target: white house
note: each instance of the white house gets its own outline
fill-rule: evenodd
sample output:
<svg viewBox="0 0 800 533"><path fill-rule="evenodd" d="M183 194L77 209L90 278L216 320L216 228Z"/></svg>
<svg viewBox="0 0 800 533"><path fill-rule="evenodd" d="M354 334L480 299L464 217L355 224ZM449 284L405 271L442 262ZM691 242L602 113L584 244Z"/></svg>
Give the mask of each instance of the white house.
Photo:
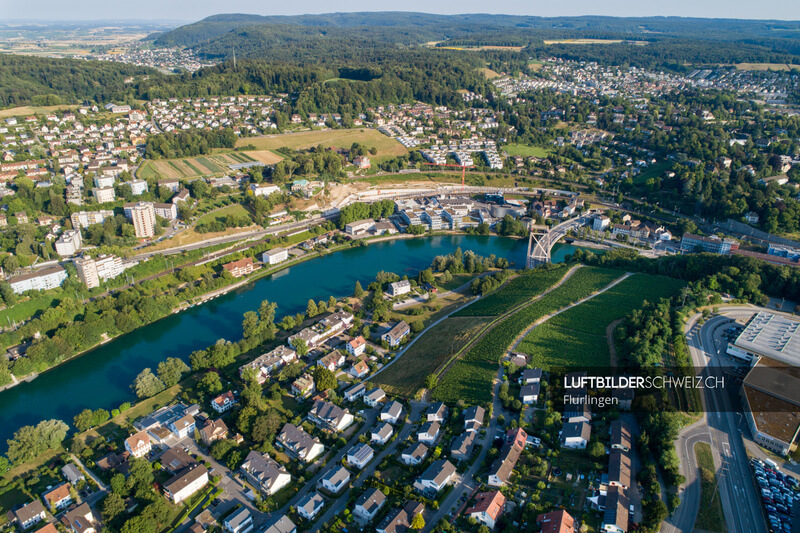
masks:
<svg viewBox="0 0 800 533"><path fill-rule="evenodd" d="M433 462L414 483L414 488L425 493L438 493L451 481L456 473L456 469L454 465L443 458Z"/></svg>
<svg viewBox="0 0 800 533"><path fill-rule="evenodd" d="M379 490L375 488L370 488L356 500L356 503L354 509L354 514L364 521L368 522L374 519L380 509L382 508L386 501L385 495Z"/></svg>
<svg viewBox="0 0 800 533"><path fill-rule="evenodd" d="M426 458L428 451L428 447L421 443L413 444L401 453L401 462L412 467L419 464Z"/></svg>
<svg viewBox="0 0 800 533"><path fill-rule="evenodd" d="M247 456L241 467L241 470L248 481L255 486L268 495L273 495L288 485L291 481L291 476L284 466L280 465L267 454L253 450Z"/></svg>
<svg viewBox="0 0 800 533"><path fill-rule="evenodd" d="M586 422L570 422L565 424L564 423L560 436L561 448L577 449L585 449L588 444L591 434L591 426Z"/></svg>
<svg viewBox="0 0 800 533"><path fill-rule="evenodd" d="M58 287L67 279L68 275L65 269L58 265L54 265L33 272L20 275L8 280L13 292L17 294L21 294L30 290L47 290Z"/></svg>
<svg viewBox="0 0 800 533"><path fill-rule="evenodd" d="M404 412L403 405L396 401L392 401L384 406L380 414L380 420L395 425L402 419Z"/></svg>
<svg viewBox="0 0 800 533"><path fill-rule="evenodd" d="M237 403L234 396L232 391L228 391L218 396L212 400L211 405L214 410L219 413L225 412L229 410Z"/></svg>
<svg viewBox="0 0 800 533"><path fill-rule="evenodd" d="M411 291L411 286L410 281L406 280L401 280L401 281L390 283L388 287L388 294L392 297L396 297L407 293Z"/></svg>
<svg viewBox="0 0 800 533"><path fill-rule="evenodd" d="M223 523L224 530L228 533L250 533L254 531L254 527L253 518L249 510L245 507L241 507L238 511L226 518Z"/></svg>
<svg viewBox="0 0 800 533"><path fill-rule="evenodd" d="M190 415L186 415L168 424L170 430L175 434L178 439L181 439L193 434L196 424L194 417Z"/></svg>
<svg viewBox="0 0 800 533"><path fill-rule="evenodd" d="M440 423L433 421L435 422L428 422L423 425L417 433L418 441L429 446L434 445L439 436L441 428Z"/></svg>
<svg viewBox="0 0 800 533"><path fill-rule="evenodd" d="M280 188L278 186L266 184L251 184L250 189L255 196L268 196L274 193L280 192Z"/></svg>
<svg viewBox="0 0 800 533"><path fill-rule="evenodd" d="M530 405L536 403L538 400L540 389L540 382L533 382L535 383L523 385L520 390L520 399L522 403L526 405Z"/></svg>
<svg viewBox="0 0 800 533"><path fill-rule="evenodd" d="M387 397L385 393L381 388L376 388L371 391L364 396L364 402L369 406L374 408Z"/></svg>
<svg viewBox="0 0 800 533"><path fill-rule="evenodd" d="M323 475L320 481L320 486L331 493L336 494L340 493L350 481L351 477L349 471L344 467L340 465L340 466L331 469L324 475Z"/></svg>
<svg viewBox="0 0 800 533"><path fill-rule="evenodd" d="M208 472L205 466L198 464L188 470L180 475L177 475L168 481L163 485L165 494L173 503L178 504L191 496L204 487L209 482Z"/></svg>
<svg viewBox="0 0 800 533"><path fill-rule="evenodd" d="M347 462L359 470L363 469L374 457L374 451L368 444L358 443L349 450L347 454Z"/></svg>
<svg viewBox="0 0 800 533"><path fill-rule="evenodd" d="M391 437L394 431L393 427L388 423L384 423L375 428L371 432L371 441L380 445L383 445L387 443Z"/></svg>
<svg viewBox="0 0 800 533"><path fill-rule="evenodd" d="M317 515L324 505L325 501L321 495L316 492L312 494L310 493L300 500L296 506L297 513L307 520L313 520Z"/></svg>
<svg viewBox="0 0 800 533"><path fill-rule="evenodd" d="M353 339L346 344L346 351L350 354L357 357L361 355L365 352L366 346L366 340L360 335Z"/></svg>
<svg viewBox="0 0 800 533"><path fill-rule="evenodd" d="M271 265L277 264L287 260L289 256L287 249L281 248L275 248L262 253L262 262L266 264Z"/></svg>
<svg viewBox="0 0 800 533"><path fill-rule="evenodd" d="M134 457L142 457L149 453L151 449L151 444L149 436L146 431L142 431L127 438L124 443L125 449Z"/></svg>

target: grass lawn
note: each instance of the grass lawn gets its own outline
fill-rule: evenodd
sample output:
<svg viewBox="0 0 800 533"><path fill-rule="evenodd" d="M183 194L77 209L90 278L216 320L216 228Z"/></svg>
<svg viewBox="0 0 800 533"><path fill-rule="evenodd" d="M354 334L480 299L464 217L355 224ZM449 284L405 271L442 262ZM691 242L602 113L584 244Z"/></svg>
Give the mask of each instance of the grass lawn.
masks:
<svg viewBox="0 0 800 533"><path fill-rule="evenodd" d="M466 274L457 274L453 275L451 280L447 282L442 282L441 279L442 275L437 273L436 277L435 286L439 288L442 292L446 292L454 290L469 282L473 278L473 274L464 273Z"/></svg>
<svg viewBox="0 0 800 533"><path fill-rule="evenodd" d="M0 311L0 323L6 324L10 322L27 320L39 311L58 305L58 298L51 294L36 295L25 301L19 302L10 307Z"/></svg>
<svg viewBox="0 0 800 533"><path fill-rule="evenodd" d="M425 378L429 375L437 372L447 363L451 356L460 350L490 319L482 317L467 317L465 318L447 318L429 330L404 353L399 360L380 373L372 380L390 393L413 398L417 391L424 386Z"/></svg>
<svg viewBox="0 0 800 533"><path fill-rule="evenodd" d="M694 529L723 533L727 531L718 489L715 491L716 476L711 449L709 444L701 442L695 445L695 452L700 470L701 486L701 501Z"/></svg>
<svg viewBox="0 0 800 533"><path fill-rule="evenodd" d="M529 363L548 370L555 366L581 367L594 366L609 366L609 351L605 336L590 335L584 334L576 336L574 331L547 324L543 324L532 331L516 349L531 356Z"/></svg>
<svg viewBox="0 0 800 533"><path fill-rule="evenodd" d="M553 152L549 148L545 148L537 146L531 146L519 144L508 144L501 147L511 156L521 156L526 157L530 156L540 158L547 158Z"/></svg>
<svg viewBox="0 0 800 533"><path fill-rule="evenodd" d="M198 219L197 224L200 224L213 221L219 218L224 218L231 214L239 216L245 216L250 217L250 214L245 207L240 204L234 204L218 210L204 214Z"/></svg>
<svg viewBox="0 0 800 533"><path fill-rule="evenodd" d="M29 501L29 497L19 488L14 488L0 494L0 520L5 521L5 515L12 509L17 506L25 503Z"/></svg>
<svg viewBox="0 0 800 533"><path fill-rule="evenodd" d="M665 173L672 165L668 162L661 162L653 165L644 170L633 179L634 183L638 185L645 184L647 180L652 178L663 177Z"/></svg>
<svg viewBox="0 0 800 533"><path fill-rule="evenodd" d="M325 147L336 148L349 148L356 142L369 148L374 147L379 151L376 156L369 157L378 161L408 154L408 150L395 140L384 135L374 129L343 129L339 130L311 131L243 138L237 141L237 147L253 145L257 150L273 150L283 147L295 149L307 149L321 144Z"/></svg>
<svg viewBox="0 0 800 533"><path fill-rule="evenodd" d="M0 110L0 118L6 118L16 116L25 116L37 114L45 114L60 111L64 111L77 109L79 105L56 105L54 106L23 106Z"/></svg>

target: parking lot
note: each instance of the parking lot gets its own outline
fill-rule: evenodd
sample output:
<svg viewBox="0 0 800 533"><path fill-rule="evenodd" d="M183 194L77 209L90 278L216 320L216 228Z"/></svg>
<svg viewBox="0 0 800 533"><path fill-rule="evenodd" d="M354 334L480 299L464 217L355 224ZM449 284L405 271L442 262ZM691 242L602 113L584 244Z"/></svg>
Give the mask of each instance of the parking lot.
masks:
<svg viewBox="0 0 800 533"><path fill-rule="evenodd" d="M753 469L754 478L759 487L761 498L771 533L800 533L800 521L795 521L794 517L800 512L800 484L792 477L782 472L774 462L751 459L750 463Z"/></svg>

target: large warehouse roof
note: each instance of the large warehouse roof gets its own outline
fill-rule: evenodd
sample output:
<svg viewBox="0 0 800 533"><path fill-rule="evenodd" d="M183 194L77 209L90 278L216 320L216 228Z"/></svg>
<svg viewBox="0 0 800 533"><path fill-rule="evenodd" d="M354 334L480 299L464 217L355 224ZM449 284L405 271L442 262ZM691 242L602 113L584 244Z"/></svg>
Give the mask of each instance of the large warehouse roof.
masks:
<svg viewBox="0 0 800 533"><path fill-rule="evenodd" d="M761 311L752 318L734 343L738 347L749 352L767 357L783 363L795 366L800 366L800 322L788 318L781 315Z"/></svg>

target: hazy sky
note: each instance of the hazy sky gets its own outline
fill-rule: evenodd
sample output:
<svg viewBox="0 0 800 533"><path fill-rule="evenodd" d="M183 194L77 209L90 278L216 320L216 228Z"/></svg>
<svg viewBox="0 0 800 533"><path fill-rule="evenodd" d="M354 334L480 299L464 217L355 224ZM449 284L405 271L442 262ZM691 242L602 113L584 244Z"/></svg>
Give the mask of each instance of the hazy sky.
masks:
<svg viewBox="0 0 800 533"><path fill-rule="evenodd" d="M495 13L546 16L577 15L642 16L669 16L800 20L800 0L777 0L757 2L750 0L572 0L563 1L543 0L420 0L391 1L383 0L306 0L291 2L268 2L253 0L140 0L124 2L112 0L0 0L0 20L19 19L55 20L134 19L142 20L165 19L193 21L218 13L249 13L265 15L282 15L344 11L414 11L445 14L466 13Z"/></svg>

